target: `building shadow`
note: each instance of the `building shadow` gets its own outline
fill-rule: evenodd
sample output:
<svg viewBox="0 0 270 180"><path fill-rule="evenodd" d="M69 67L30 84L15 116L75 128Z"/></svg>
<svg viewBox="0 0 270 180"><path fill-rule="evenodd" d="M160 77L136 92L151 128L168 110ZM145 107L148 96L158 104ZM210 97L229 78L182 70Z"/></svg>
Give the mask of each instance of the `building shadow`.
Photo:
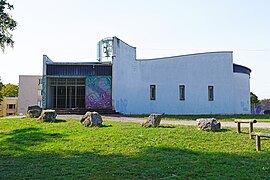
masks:
<svg viewBox="0 0 270 180"><path fill-rule="evenodd" d="M41 179L45 178L64 179L150 179L237 179L266 179L270 178L269 158L269 153L253 154L244 156L235 154L220 152L201 152L185 149L165 147L151 147L132 155L119 154L105 154L104 150L94 148L86 152L62 150L58 152L33 152L29 151L21 156L2 156L0 164L1 166L2 178L7 179Z"/></svg>

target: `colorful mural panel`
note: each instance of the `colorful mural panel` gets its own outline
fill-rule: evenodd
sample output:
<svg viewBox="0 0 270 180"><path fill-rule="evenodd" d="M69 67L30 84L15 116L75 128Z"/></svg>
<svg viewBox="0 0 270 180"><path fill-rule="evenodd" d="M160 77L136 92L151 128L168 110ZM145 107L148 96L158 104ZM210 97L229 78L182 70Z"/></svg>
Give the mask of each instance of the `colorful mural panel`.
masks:
<svg viewBox="0 0 270 180"><path fill-rule="evenodd" d="M86 79L86 108L93 109L110 109L112 106L112 80L111 76L88 76Z"/></svg>
<svg viewBox="0 0 270 180"><path fill-rule="evenodd" d="M42 106L43 108L47 108L47 104L46 97L47 99L46 85L47 87L46 79L47 79L45 75L43 75L42 80Z"/></svg>

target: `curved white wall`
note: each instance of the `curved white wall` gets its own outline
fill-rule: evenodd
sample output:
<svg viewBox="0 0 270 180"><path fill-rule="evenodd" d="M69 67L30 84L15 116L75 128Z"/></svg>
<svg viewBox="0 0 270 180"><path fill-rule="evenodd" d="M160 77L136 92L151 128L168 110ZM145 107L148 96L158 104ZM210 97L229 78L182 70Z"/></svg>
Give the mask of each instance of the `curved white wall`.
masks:
<svg viewBox="0 0 270 180"><path fill-rule="evenodd" d="M114 50L112 83L113 105L116 111L125 114L144 114L155 113L178 114L231 114L244 112L239 107L234 105L247 98L245 94L240 100L233 100L238 93L238 89L233 87L240 81L246 81L246 79L233 72L232 52L225 52L205 53L148 60L136 60L136 49L114 37ZM179 101L179 85L185 85L186 91L186 96L185 101ZM150 85L156 85L156 100L150 100ZM208 101L208 86L214 86L214 101ZM249 84L244 87L245 91L249 91L249 88L245 89ZM244 74L245 78L248 75Z"/></svg>
<svg viewBox="0 0 270 180"><path fill-rule="evenodd" d="M234 106L235 114L249 114L251 113L250 106L250 78L248 74L240 73L234 73Z"/></svg>

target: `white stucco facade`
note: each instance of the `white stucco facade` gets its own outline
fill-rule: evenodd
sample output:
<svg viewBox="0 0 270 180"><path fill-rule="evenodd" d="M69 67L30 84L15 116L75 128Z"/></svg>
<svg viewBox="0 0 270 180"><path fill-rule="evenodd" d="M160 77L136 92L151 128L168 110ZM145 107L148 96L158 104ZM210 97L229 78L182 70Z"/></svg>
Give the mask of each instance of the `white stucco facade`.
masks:
<svg viewBox="0 0 270 180"><path fill-rule="evenodd" d="M251 112L250 105L250 79L248 75L243 73L234 73L234 86L233 84L234 90L234 106L235 114L246 114Z"/></svg>
<svg viewBox="0 0 270 180"><path fill-rule="evenodd" d="M112 93L113 107L115 111L125 114L144 114L155 113L178 114L246 114L250 113L250 75L250 71L247 67L239 66L240 70L234 70L235 66L233 63L233 55L231 51L203 53L179 56L142 60L136 59L136 48L133 47L114 37L113 42L112 71ZM185 99L180 101L179 88L180 84L185 86ZM155 100L150 100L150 85L155 85L156 95ZM208 88L210 85L214 88L213 93L214 97L213 101L209 100ZM241 72L242 68L248 72Z"/></svg>
<svg viewBox="0 0 270 180"><path fill-rule="evenodd" d="M41 95L42 87L42 76L38 75L20 75L19 78L19 87L18 106L18 112L21 114L26 114L28 106L33 105L37 105L42 106L42 93Z"/></svg>

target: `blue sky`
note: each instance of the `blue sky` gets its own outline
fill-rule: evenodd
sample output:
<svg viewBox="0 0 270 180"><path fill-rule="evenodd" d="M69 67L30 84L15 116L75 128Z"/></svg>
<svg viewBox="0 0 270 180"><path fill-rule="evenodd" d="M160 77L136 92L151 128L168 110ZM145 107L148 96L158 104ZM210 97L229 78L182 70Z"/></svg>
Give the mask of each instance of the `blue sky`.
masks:
<svg viewBox="0 0 270 180"><path fill-rule="evenodd" d="M137 47L137 58L150 58L213 51L234 51L234 62L248 67L252 69L251 80L251 91L258 95L260 99L270 98L270 51L270 10L270 0L264 0L150 0L76 0L8 0L15 8L11 13L19 24L14 34L15 45L14 49L7 48L4 54L0 54L0 75L4 83L13 83L18 84L19 75L42 75L42 55L46 53L53 61L96 61L96 45L99 40L106 37L116 36L131 45Z"/></svg>

